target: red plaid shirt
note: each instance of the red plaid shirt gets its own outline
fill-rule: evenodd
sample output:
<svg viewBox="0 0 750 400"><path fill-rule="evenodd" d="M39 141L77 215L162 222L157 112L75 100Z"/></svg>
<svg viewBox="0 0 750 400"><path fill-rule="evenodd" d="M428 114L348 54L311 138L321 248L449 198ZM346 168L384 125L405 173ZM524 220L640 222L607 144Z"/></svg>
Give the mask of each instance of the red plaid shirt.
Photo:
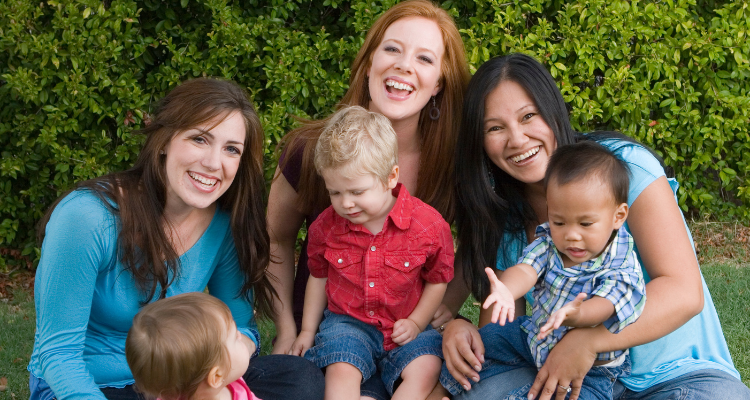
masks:
<svg viewBox="0 0 750 400"><path fill-rule="evenodd" d="M327 208L309 228L308 263L311 275L318 278L327 278L326 289L329 311L350 316L376 327L384 335L384 350L390 350L398 346L390 339L395 321L406 318L412 313L422 294L425 282L434 283L446 283L452 279L454 252L450 227L436 210L408 193L405 187L400 184L392 191L397 200L387 217L382 231L374 235L361 225L354 224L337 214L332 207Z"/></svg>

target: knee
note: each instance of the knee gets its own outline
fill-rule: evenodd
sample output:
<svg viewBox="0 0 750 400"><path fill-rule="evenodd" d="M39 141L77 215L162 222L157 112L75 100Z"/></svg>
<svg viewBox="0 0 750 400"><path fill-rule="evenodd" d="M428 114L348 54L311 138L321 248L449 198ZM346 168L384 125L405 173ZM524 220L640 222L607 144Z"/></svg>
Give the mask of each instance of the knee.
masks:
<svg viewBox="0 0 750 400"><path fill-rule="evenodd" d="M358 368L351 364L344 362L337 362L327 366L325 375L327 380L331 379L347 381L356 381L361 382L363 376L361 372Z"/></svg>
<svg viewBox="0 0 750 400"><path fill-rule="evenodd" d="M434 355L423 355L415 359L406 366L402 372L401 376L404 380L416 378L423 380L432 381L433 377L436 383L440 373L442 365L442 360L438 357Z"/></svg>

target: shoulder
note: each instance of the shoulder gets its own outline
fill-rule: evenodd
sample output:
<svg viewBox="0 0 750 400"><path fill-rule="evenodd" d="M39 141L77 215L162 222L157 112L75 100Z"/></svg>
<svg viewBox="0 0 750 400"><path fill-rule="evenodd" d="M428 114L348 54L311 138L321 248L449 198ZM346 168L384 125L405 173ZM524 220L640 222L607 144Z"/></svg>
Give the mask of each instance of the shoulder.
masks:
<svg viewBox="0 0 750 400"><path fill-rule="evenodd" d="M329 206L315 219L308 229L308 239L323 240L333 232L332 228L341 224L343 219L344 218L337 218L338 216L332 206Z"/></svg>
<svg viewBox="0 0 750 400"><path fill-rule="evenodd" d="M110 224L116 220L116 216L113 213L114 204L107 205L94 193L89 189L77 189L64 197L56 206L51 215L48 225L53 224L64 224L69 226L82 227L97 227L104 223Z"/></svg>
<svg viewBox="0 0 750 400"><path fill-rule="evenodd" d="M617 139L607 139L601 141L600 144L609 149L617 156L628 164L631 176L628 200L628 204L630 207L641 192L658 178L665 175L664 169L658 159L647 149L639 144Z"/></svg>
<svg viewBox="0 0 750 400"><path fill-rule="evenodd" d="M450 230L450 226L436 209L419 199L413 196L410 196L403 200L408 203L405 206L410 208L411 212L411 218L412 222L418 222L418 226L436 230L446 229Z"/></svg>

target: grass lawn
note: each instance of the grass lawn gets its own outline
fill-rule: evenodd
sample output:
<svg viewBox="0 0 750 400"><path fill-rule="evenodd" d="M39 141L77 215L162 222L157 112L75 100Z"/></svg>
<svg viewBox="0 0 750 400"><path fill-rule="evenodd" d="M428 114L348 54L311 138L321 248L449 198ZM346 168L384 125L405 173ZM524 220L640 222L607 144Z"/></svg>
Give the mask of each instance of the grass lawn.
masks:
<svg viewBox="0 0 750 400"><path fill-rule="evenodd" d="M737 230L732 224L692 223L691 227L698 247L698 253L703 274L711 292L733 360L743 379L744 384L750 386L750 237L748 228ZM32 292L23 285L16 285L15 289L0 291L0 399L29 399L27 364L32 350L34 333L34 305ZM262 345L267 352L271 347L270 342L273 335L273 325L267 321L261 323ZM469 298L460 313L476 321L478 317L478 308Z"/></svg>

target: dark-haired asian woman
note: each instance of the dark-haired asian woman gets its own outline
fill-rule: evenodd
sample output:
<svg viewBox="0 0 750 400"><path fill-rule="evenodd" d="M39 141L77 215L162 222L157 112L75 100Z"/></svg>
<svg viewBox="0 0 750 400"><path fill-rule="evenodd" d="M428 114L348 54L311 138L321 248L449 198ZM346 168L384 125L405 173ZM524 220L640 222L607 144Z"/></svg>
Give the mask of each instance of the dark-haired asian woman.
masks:
<svg viewBox="0 0 750 400"><path fill-rule="evenodd" d="M250 353L259 353L259 339L252 304L262 313L269 313L273 292L264 271L270 255L264 212L265 184L262 171L262 127L245 91L232 82L215 79L194 79L177 86L163 99L151 123L143 131L147 139L133 168L82 183L54 203L41 225L42 251L35 282L36 326L35 344L29 367L31 399L139 399L125 356L125 340L133 318L142 306L157 299L183 293L207 290L228 305ZM300 394L322 399L323 377L317 368L299 357L267 356L252 360L244 379L265 400L290 398Z"/></svg>
<svg viewBox="0 0 750 400"><path fill-rule="evenodd" d="M490 60L480 67L468 86L462 122L462 140L457 143L457 223L459 244L456 263L456 279L448 289L471 291L480 300L488 294L488 281L482 269L495 265L498 274L516 262L523 248L534 239L534 227L548 220L543 179L548 159L558 146L581 140L596 140L626 162L631 171L627 228L634 239L647 282L647 302L639 320L615 335L602 326L571 329L552 350L541 370L508 367L505 371L493 376L480 375L485 353L494 345L490 329L479 329L464 320L455 320L446 325L443 344L446 372L467 390L456 397L464 399L502 399L508 391L533 382L530 394L539 399L577 397L585 374L592 367L596 353L629 349L633 366L631 376L612 383L615 399L718 398L750 398L750 390L742 384L731 360L711 298L700 272L690 234L676 201L677 181L667 177L660 161L649 149L618 133L577 134L570 125L565 104L559 90L547 70L531 57L518 53ZM480 327L490 322L487 313L481 312ZM460 296L456 296L453 312L460 304ZM516 310L525 310L525 304L516 304Z"/></svg>

